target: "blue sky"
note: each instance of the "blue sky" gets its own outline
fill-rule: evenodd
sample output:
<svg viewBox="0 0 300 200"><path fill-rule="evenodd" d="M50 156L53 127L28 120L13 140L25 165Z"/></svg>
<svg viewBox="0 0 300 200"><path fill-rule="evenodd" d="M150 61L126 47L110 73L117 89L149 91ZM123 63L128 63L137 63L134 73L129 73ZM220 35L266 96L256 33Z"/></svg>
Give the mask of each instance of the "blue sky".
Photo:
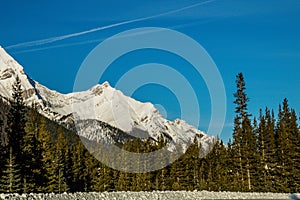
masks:
<svg viewBox="0 0 300 200"><path fill-rule="evenodd" d="M172 0L154 1L140 1L136 0L128 1L81 1L1 1L0 22L1 26L0 35L0 45L5 48L12 56L24 66L26 73L34 79L52 89L65 93L72 92L76 74L81 64L90 51L105 39L116 34L133 28L150 27L161 27L173 29L182 32L197 41L205 48L216 64L224 81L227 97L227 110L225 126L220 138L226 141L231 136L234 113L233 96L235 89L235 75L239 72L243 72L246 80L247 92L250 98L249 111L256 116L260 108L267 106L276 110L284 97L288 97L291 107L296 109L298 116L300 109L300 96L299 92L300 84L300 0L216 0L206 1L196 0L176 1ZM148 50L150 51L138 51L116 60L106 74L100 81L108 80L113 87L120 74L136 65L155 61L175 68L179 66L189 66L182 59L162 51ZM180 104L173 93L166 87L154 84L141 87L132 95L136 99L162 105L166 111L169 119L180 117ZM201 77L193 76L192 71L186 70L185 75L190 79L192 84L198 83L197 90L200 107L200 130L207 130L211 113L210 109L211 103L206 85ZM190 113L186 121L192 121L194 114ZM88 31L97 28L97 31ZM117 66L122 66L123 71ZM171 80L173 77L165 77Z"/></svg>

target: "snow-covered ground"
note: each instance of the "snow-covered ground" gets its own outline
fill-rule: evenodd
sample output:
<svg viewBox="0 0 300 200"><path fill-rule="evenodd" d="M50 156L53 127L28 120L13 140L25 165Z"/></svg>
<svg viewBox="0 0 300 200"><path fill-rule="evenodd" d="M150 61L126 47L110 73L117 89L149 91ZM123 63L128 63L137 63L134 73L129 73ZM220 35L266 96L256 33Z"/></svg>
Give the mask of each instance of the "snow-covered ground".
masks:
<svg viewBox="0 0 300 200"><path fill-rule="evenodd" d="M202 192L194 191L156 191L152 192L106 192L98 193L94 192L88 193L75 193L53 194L52 193L46 194L25 194L21 195L15 194L0 194L0 199L36 200L48 199L55 200L71 200L75 199L82 200L80 199L91 200L97 199L110 200L132 200L139 199L146 200L167 199L174 200L197 199L201 200L202 199L279 199L291 199L296 200L300 198L300 194L269 193L250 193L228 192L216 192L200 191Z"/></svg>

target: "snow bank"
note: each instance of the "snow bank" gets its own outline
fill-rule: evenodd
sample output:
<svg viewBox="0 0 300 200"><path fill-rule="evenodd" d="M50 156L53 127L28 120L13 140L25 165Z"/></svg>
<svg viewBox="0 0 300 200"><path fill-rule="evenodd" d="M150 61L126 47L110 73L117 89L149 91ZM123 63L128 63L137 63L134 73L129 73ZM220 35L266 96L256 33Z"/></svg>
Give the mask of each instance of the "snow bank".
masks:
<svg viewBox="0 0 300 200"><path fill-rule="evenodd" d="M15 194L0 194L0 199L37 200L51 200L68 200L79 199L92 200L96 199L111 200L133 200L137 199L146 200L167 199L174 200L180 200L184 199L189 200L200 199L278 199L299 199L300 194L269 193L250 193L228 192L223 192L193 191L155 191L151 192L104 192L98 193L94 192L86 193L71 193L55 194L51 193L43 194L21 194L23 195Z"/></svg>

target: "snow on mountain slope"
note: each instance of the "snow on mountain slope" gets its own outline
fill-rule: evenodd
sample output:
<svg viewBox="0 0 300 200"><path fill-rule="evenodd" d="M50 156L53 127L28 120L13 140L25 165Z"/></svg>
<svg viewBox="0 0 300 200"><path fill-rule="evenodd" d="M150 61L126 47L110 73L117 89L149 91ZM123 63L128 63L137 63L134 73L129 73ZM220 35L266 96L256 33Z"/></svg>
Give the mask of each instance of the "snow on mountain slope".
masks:
<svg viewBox="0 0 300 200"><path fill-rule="evenodd" d="M65 114L69 114L70 110L67 112L62 112L65 110L58 110L58 107L63 107L66 102L65 95L59 93L55 91L49 89L28 77L24 70L22 66L17 62L0 46L0 95L5 99L11 99L12 95L12 86L15 81L17 76L20 78L23 91L24 91L23 96L25 104L29 106L33 104L36 104L40 112L47 117L51 119L58 120Z"/></svg>
<svg viewBox="0 0 300 200"><path fill-rule="evenodd" d="M11 96L12 89L12 85L15 81L16 75L17 77L18 75L21 80L23 89L27 92L24 93L26 100L30 101L39 99L34 94L34 88L30 82L29 79L25 73L22 66L13 59L10 55L6 53L4 49L0 47L0 93L3 97L8 98L12 97Z"/></svg>
<svg viewBox="0 0 300 200"><path fill-rule="evenodd" d="M79 114L81 120L96 119L105 122L126 132L133 136L143 137L145 138L149 136L154 139L157 140L160 135L168 138L175 144L181 144L184 150L186 149L186 145L193 141L194 137L197 136L200 140L204 149L208 149L214 142L214 138L208 136L203 132L198 130L184 121L179 119L172 121L166 120L151 103L142 103L124 95L122 92L113 88L106 82L101 85L98 85L86 91L77 93L73 93L73 110L78 116ZM96 135L97 130L91 130L87 133L90 134ZM82 132L82 136L86 133Z"/></svg>
<svg viewBox="0 0 300 200"><path fill-rule="evenodd" d="M134 136L145 137L151 137L156 140L160 135L167 138L175 144L181 144L184 150L186 146L196 136L204 149L211 147L216 138L208 136L203 132L188 124L184 121L179 119L172 121L163 118L156 108L150 103L143 103L126 96L120 91L110 86L108 82L104 82L103 84L99 84L85 91L67 94L62 94L58 92L51 90L28 77L24 71L23 67L18 63L0 47L0 95L7 99L11 99L12 89L12 85L15 81L16 76L19 76L24 92L25 103L28 105L36 104L41 114L53 120L60 122L70 122L78 120L97 120L108 124ZM98 137L95 133L103 135L103 132L97 132L98 127L90 127L78 133L87 138L96 140L103 137Z"/></svg>

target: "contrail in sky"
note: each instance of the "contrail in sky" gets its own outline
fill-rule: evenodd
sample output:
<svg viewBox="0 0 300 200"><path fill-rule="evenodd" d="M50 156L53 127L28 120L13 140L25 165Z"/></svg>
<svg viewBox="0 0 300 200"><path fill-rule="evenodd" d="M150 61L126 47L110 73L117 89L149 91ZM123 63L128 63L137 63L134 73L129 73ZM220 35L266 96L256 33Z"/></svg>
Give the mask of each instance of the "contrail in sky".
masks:
<svg viewBox="0 0 300 200"><path fill-rule="evenodd" d="M58 48L81 45L93 43L98 43L108 38L101 38L97 39L91 40L76 42L68 43L64 44L48 46L44 47L40 47L24 50L13 52L13 54L19 54L31 52L40 51L57 48ZM174 26L168 27L165 28L169 29L177 29L195 25L196 24L200 24L207 23L213 21L213 20L209 19L211 20L204 20L206 21L188 23ZM133 34L127 34L129 35L124 35L121 37L114 37L116 38L120 38L134 36ZM153 31L147 31L136 33L139 34L147 34L153 32ZM161 31L163 31L162 29Z"/></svg>
<svg viewBox="0 0 300 200"><path fill-rule="evenodd" d="M108 29L119 26L133 23L151 19L167 15L176 13L185 10L210 3L215 1L217 0L210 0L202 2L201 2L184 7L166 12L150 16L135 19L121 22L108 25L99 27L92 29L84 31L74 33L55 37L48 38L46 39L38 40L11 45L6 47L6 49L10 49L17 48L35 46L42 45L70 38L86 34L102 30Z"/></svg>
<svg viewBox="0 0 300 200"><path fill-rule="evenodd" d="M64 44L51 46L38 48L35 48L27 50L23 50L15 52L12 54L17 54L30 52L46 50L49 49L58 48L72 46L80 45L85 44L100 42L105 40L107 38L101 38L99 39L90 40L86 41L76 42ZM189 26L196 23L195 22L193 23L185 24L171 27L167 27L167 28L172 29L184 27ZM121 37L115 37L117 38L128 37L133 36L129 34ZM148 32L141 32L137 34L146 34L150 32Z"/></svg>

